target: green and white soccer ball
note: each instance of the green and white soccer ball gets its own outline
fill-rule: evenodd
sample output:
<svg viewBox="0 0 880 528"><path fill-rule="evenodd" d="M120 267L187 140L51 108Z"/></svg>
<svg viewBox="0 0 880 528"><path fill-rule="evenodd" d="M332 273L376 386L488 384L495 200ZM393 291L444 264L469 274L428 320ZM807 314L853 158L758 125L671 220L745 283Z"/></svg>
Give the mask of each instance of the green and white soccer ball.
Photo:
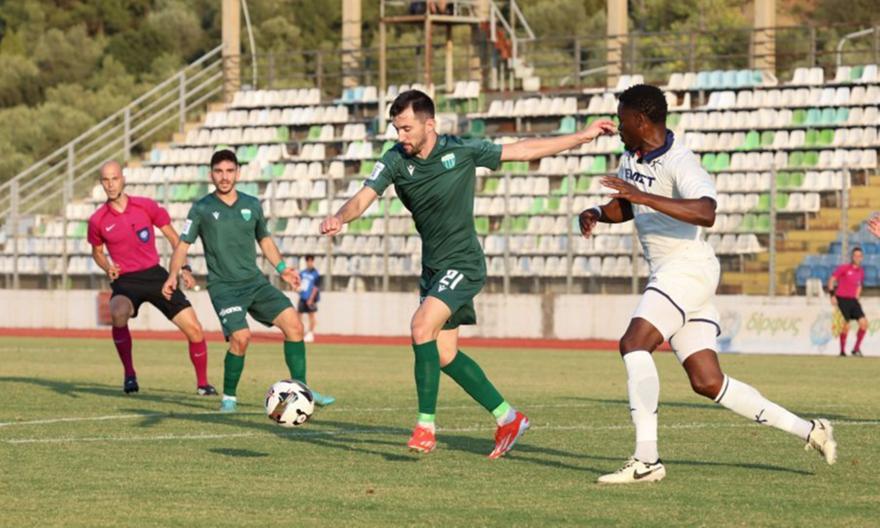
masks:
<svg viewBox="0 0 880 528"><path fill-rule="evenodd" d="M280 380L270 387L265 398L265 406L268 417L283 427L290 428L300 426L306 423L314 412L314 397L307 385L297 380Z"/></svg>

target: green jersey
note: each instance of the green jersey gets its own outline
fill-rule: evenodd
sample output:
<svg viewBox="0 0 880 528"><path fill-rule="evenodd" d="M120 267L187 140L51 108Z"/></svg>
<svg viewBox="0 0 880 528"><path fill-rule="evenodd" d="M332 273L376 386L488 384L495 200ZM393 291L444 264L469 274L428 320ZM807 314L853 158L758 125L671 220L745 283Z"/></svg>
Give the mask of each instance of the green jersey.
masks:
<svg viewBox="0 0 880 528"><path fill-rule="evenodd" d="M228 205L212 193L195 202L189 212L180 237L182 241L191 244L200 236L204 247L208 273L208 284L245 283L264 276L256 264L256 251L255 240L260 240L271 235L258 198L239 192L235 204Z"/></svg>
<svg viewBox="0 0 880 528"><path fill-rule="evenodd" d="M469 140L442 134L426 160L407 155L399 144L387 152L377 164L365 184L381 195L390 184L394 184L397 194L404 205L412 214L416 228L422 238L422 266L436 270L451 268L475 271L485 275L485 258L476 233L474 223L474 204L476 167L485 167L494 170L500 166L502 146L483 140Z"/></svg>

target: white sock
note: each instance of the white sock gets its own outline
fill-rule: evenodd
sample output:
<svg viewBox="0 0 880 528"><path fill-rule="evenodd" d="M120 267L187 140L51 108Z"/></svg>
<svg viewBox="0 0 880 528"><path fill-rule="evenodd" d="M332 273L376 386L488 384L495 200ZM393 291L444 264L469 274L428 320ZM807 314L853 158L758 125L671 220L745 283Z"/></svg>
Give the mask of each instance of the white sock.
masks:
<svg viewBox="0 0 880 528"><path fill-rule="evenodd" d="M224 394L222 396L222 400L228 400L237 401L237 400L236 396L231 396Z"/></svg>
<svg viewBox="0 0 880 528"><path fill-rule="evenodd" d="M806 440L812 428L810 423L767 399L757 390L751 386L725 375L721 391L714 401L736 413L760 424L775 427Z"/></svg>
<svg viewBox="0 0 880 528"><path fill-rule="evenodd" d="M636 430L636 446L634 457L643 462L652 463L659 459L657 444L657 411L659 399L659 378L653 358L649 352L641 350L627 353L623 357L628 376L627 387L632 419Z"/></svg>
<svg viewBox="0 0 880 528"><path fill-rule="evenodd" d="M417 424L419 427L427 429L433 433L436 433L436 429L435 422L418 421Z"/></svg>

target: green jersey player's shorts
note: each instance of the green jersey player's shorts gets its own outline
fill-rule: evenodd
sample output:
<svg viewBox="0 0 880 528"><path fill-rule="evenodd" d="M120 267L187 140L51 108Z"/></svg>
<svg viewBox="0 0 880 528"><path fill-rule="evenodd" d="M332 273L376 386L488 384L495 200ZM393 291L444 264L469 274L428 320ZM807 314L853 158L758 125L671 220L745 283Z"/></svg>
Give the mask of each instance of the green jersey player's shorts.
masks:
<svg viewBox="0 0 880 528"><path fill-rule="evenodd" d="M245 317L248 313L256 320L266 326L271 326L273 322L281 312L288 308L292 308L292 303L286 295L268 282L264 275L260 278L250 282L235 284L224 283L212 285L208 288L211 301L220 321L224 336L228 339L231 334L239 330L249 328Z"/></svg>
<svg viewBox="0 0 880 528"><path fill-rule="evenodd" d="M485 275L474 271L461 271L454 269L435 270L423 267L419 282L420 297L422 301L429 296L437 298L448 306L452 314L443 327L444 330L454 329L462 325L473 325L477 323L477 319L473 299L481 290L485 282Z"/></svg>

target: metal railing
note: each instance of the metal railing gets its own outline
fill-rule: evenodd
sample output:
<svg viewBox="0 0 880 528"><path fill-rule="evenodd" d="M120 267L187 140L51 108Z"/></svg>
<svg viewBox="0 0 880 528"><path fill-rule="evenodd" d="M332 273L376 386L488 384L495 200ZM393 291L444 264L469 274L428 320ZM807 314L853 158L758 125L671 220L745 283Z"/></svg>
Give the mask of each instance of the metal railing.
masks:
<svg viewBox="0 0 880 528"><path fill-rule="evenodd" d="M77 137L16 176L0 185L0 217L7 219L7 230L15 245L16 256L21 218L36 214L60 215L64 221L63 230L67 233L67 217L65 207L74 196L86 194L95 180L96 172L103 163L115 159L126 162L134 153L175 132L183 132L188 116L195 112L203 111L205 104L218 96L223 90L223 69L220 45ZM13 284L18 285L18 260L16 257L13 273ZM62 257L67 258L66 237ZM63 281L68 282L65 270Z"/></svg>

